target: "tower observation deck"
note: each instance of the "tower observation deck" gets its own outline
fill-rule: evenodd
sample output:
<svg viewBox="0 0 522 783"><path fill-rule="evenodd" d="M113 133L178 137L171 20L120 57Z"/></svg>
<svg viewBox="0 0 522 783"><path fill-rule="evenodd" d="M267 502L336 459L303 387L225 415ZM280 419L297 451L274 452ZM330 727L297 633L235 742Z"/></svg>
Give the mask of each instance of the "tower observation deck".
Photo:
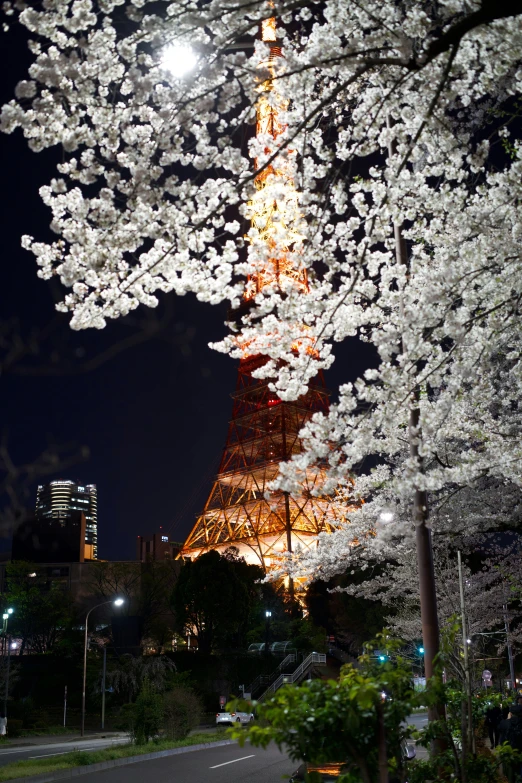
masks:
<svg viewBox="0 0 522 783"><path fill-rule="evenodd" d="M269 388L269 379L257 379L251 374L266 362L266 356L249 354L247 345L240 363L227 439L220 465L207 501L181 551L180 556L194 558L209 550L223 551L233 545L248 562L260 565L269 572L286 553L314 546L319 533L332 531L346 515L347 507L320 492L326 475L321 467L309 468L297 492L269 491L269 485L278 475L280 463L287 461L303 450L298 433L315 412L328 412L328 395L321 372L312 382L306 394L293 402L280 400ZM294 227L299 224L299 200L293 177L293 151L286 149L273 163L260 167L256 159L256 192L249 207L256 240L268 247L267 258L247 280L242 309L267 285L296 290L305 297L308 291L307 270L296 262L299 236ZM262 39L270 46L270 58L266 66L269 76L258 88L256 136L261 140L270 137L275 141L286 130L279 117L286 107L286 101L277 94L275 74L281 51L277 43L275 17L262 22Z"/></svg>

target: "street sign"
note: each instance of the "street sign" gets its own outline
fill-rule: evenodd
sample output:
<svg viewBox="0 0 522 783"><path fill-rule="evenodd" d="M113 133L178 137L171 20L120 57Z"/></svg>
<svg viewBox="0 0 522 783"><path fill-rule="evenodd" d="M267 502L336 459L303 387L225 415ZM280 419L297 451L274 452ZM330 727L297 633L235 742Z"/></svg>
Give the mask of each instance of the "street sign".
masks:
<svg viewBox="0 0 522 783"><path fill-rule="evenodd" d="M220 707L224 707L226 703L226 697L220 695L219 700Z"/></svg>

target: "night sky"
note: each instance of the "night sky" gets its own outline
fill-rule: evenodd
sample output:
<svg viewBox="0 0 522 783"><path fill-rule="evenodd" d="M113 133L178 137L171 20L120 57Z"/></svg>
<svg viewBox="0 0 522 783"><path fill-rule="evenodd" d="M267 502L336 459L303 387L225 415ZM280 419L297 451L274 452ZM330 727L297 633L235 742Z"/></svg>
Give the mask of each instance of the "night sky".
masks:
<svg viewBox="0 0 522 783"><path fill-rule="evenodd" d="M46 479L70 478L98 485L99 557L105 559L134 559L136 535L158 531L160 524L176 540L184 540L208 494L224 446L236 377L236 362L210 349L207 344L225 334L226 306L213 307L188 296L164 295L157 311L142 309L123 321L112 322L102 331L73 332L68 326L68 316L56 314L53 303L62 297L59 283L39 280L34 256L20 247L20 238L25 232L45 241L52 236L49 230L50 214L38 196L38 189L55 175L54 166L61 154L56 149L37 154L30 152L19 131L11 136L0 135L0 189L2 236L2 273L0 291L0 326L18 318L17 333L24 337L34 332L37 354L19 359L0 374L0 434L7 436L10 453L16 464L31 462L50 444L65 445L69 453L77 453L86 445L91 455L65 470L58 470ZM15 83L25 76L30 59L21 30L0 34L1 104L13 97ZM354 379L367 362L367 354L360 344L343 344L335 366L325 380L334 390L340 382ZM143 341L144 325L151 325L155 319L164 319L167 325L152 338ZM31 483L26 499L27 507L34 507L36 482ZM5 363L6 349L0 334L0 362ZM5 531L3 549L10 547ZM5 494L0 500L4 509L7 502ZM139 343L124 348L125 341Z"/></svg>

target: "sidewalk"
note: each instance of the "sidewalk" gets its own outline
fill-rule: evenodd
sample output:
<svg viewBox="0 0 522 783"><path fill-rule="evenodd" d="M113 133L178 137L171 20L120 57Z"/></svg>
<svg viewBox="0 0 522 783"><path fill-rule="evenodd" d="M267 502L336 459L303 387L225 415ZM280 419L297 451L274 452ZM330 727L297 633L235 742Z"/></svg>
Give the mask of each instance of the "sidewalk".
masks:
<svg viewBox="0 0 522 783"><path fill-rule="evenodd" d="M116 731L86 730L83 739L79 731L63 734L55 734L23 737L15 738L0 742L0 749L7 748L27 747L51 744L56 744L72 742L97 740L104 739L111 739L126 738L129 736L126 732L120 731ZM193 729L189 734L201 734L212 733L216 731L216 727L207 724Z"/></svg>
<svg viewBox="0 0 522 783"><path fill-rule="evenodd" d="M8 748L54 744L81 741L90 741L94 739L102 739L121 738L129 736L126 732L118 731L92 731L86 730L83 739L79 731L68 734L54 734L13 738L12 740L8 740L0 742L0 748Z"/></svg>

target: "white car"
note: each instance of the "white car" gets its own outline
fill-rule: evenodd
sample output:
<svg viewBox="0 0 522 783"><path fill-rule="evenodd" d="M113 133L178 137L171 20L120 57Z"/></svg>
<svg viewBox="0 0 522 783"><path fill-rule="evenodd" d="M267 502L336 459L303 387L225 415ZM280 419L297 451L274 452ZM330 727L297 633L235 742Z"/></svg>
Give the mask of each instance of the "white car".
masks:
<svg viewBox="0 0 522 783"><path fill-rule="evenodd" d="M253 713L241 712L228 712L222 711L216 714L216 725L222 725L224 724L231 725L235 723L247 724L254 720L254 716Z"/></svg>

